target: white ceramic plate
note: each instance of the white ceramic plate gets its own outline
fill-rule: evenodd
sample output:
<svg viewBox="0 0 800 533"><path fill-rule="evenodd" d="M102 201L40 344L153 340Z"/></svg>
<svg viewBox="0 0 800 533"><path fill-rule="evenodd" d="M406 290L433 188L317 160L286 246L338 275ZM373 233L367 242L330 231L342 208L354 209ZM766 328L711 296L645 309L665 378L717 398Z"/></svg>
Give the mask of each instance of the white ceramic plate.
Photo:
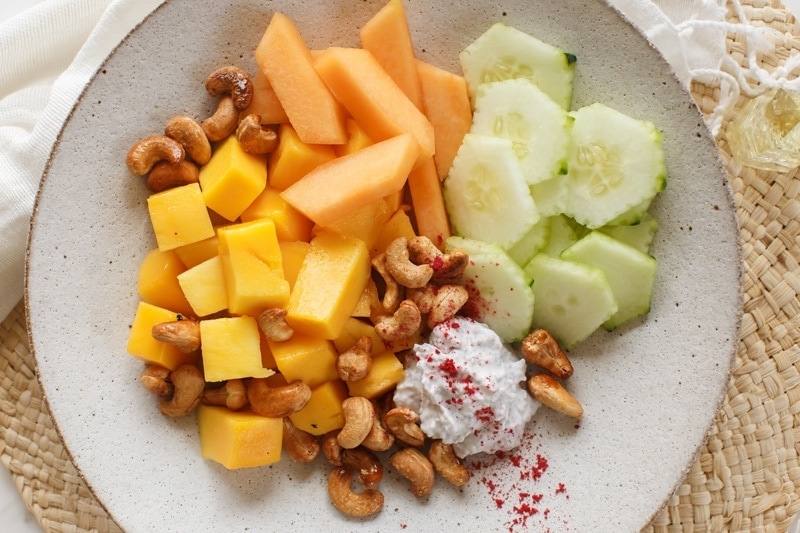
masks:
<svg viewBox="0 0 800 533"><path fill-rule="evenodd" d="M476 464L472 482L460 491L440 480L428 501L417 501L392 471L381 484L388 501L380 516L365 520L347 520L328 504L324 458L304 467L287 459L272 467L231 471L201 459L195 419L165 420L137 381L143 364L124 353L135 306L137 268L154 241L149 226L142 180L129 175L123 163L128 148L141 137L161 131L166 120L179 112L203 118L213 110L215 101L204 92L203 79L212 69L231 62L253 70L252 53L274 9L292 16L311 48L357 44L357 28L383 4L382 0L270 1L170 0L142 24L103 65L77 105L58 142L42 184L33 221L28 263L27 297L31 335L43 389L60 432L79 470L116 521L128 531L306 529L408 531L492 530L631 531L646 525L690 468L720 404L737 343L741 301L740 246L731 195L713 143L698 112L661 57L617 13L599 1L455 1L405 2L420 58L456 70L458 52L494 22L502 20L578 55L574 107L599 101L656 124L663 131L670 181L653 208L661 224L652 250L660 264L650 316L612 334L599 332L572 354L576 370L569 386L586 408L580 427L564 417L540 409L518 454Z"/></svg>

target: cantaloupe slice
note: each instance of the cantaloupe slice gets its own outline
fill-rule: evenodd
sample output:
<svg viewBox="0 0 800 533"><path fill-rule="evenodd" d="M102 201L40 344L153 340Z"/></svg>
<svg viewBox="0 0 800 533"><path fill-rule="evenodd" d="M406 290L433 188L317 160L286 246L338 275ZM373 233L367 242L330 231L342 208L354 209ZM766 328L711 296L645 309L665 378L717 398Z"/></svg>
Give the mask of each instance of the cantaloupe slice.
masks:
<svg viewBox="0 0 800 533"><path fill-rule="evenodd" d="M253 79L253 99L251 105L245 110L240 113L240 119L250 114L256 114L261 115L261 124L280 124L290 122L275 92L262 70L258 68Z"/></svg>
<svg viewBox="0 0 800 533"><path fill-rule="evenodd" d="M320 165L281 193L282 197L292 206L320 226L327 226L340 218L401 189L418 156L418 144L410 134L404 134L377 143L351 154Z"/></svg>
<svg viewBox="0 0 800 533"><path fill-rule="evenodd" d="M450 229L444 203L441 185L433 158L428 158L408 175L408 188L411 196L418 235L428 237L438 248L443 248L445 241L450 235Z"/></svg>
<svg viewBox="0 0 800 533"><path fill-rule="evenodd" d="M434 132L433 127L427 118L409 99L369 52L363 49L330 47L316 59L315 65L320 75L336 97L372 140L381 141L406 133L410 133L419 145L419 163L432 156L435 150Z"/></svg>
<svg viewBox="0 0 800 533"><path fill-rule="evenodd" d="M422 90L416 64L415 53L407 19L402 0L390 0L387 4L374 15L360 30L360 36L362 47L370 52L389 75L414 104L421 110L423 109Z"/></svg>
<svg viewBox="0 0 800 533"><path fill-rule="evenodd" d="M314 69L313 58L299 32L291 20L281 13L275 13L272 18L255 52L256 61L271 85L292 125L303 142L311 144L345 144L348 138L345 128L345 113L330 91Z"/></svg>
<svg viewBox="0 0 800 533"><path fill-rule="evenodd" d="M471 105L465 78L422 61L418 60L417 66L422 89L422 95L425 113L434 128L435 136L435 161L439 179L443 180L447 175L457 151L462 143L464 135L469 132L472 121Z"/></svg>

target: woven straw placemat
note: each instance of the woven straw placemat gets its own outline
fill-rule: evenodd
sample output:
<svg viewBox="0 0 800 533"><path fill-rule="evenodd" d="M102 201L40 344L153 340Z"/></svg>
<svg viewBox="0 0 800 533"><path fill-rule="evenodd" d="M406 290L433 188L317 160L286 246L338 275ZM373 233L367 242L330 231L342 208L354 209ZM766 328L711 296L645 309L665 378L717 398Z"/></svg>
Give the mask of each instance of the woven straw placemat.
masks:
<svg viewBox="0 0 800 533"><path fill-rule="evenodd" d="M800 466L797 449L800 444L800 233L800 175L797 170L781 174L734 166L723 134L719 146L734 193L743 243L745 268L743 320L737 361L723 407L712 424L707 443L682 484L644 532L694 531L744 531L759 532L786 531L800 508ZM63 447L41 393L28 345L24 308L21 302L0 326L0 455L29 509L46 531L120 531L84 483ZM779 67L792 51L800 48L800 26L777 0L744 0L744 12L751 24L771 27L779 32L777 51L758 57L764 69ZM692 86L693 95L703 113L708 113L718 104L719 90L697 83ZM747 48L735 35L727 37L727 52L737 63L746 65ZM732 9L727 20L738 21ZM741 98L737 110L746 101Z"/></svg>

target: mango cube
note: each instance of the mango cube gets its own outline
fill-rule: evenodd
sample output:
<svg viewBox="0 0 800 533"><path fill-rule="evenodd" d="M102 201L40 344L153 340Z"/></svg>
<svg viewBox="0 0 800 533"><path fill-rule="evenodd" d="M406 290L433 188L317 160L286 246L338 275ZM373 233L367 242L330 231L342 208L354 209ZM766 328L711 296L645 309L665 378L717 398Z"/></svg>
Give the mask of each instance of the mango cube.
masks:
<svg viewBox="0 0 800 533"><path fill-rule="evenodd" d="M281 251L284 276L288 283L293 290L298 275L307 254L310 248L310 243L301 241L279 241L279 246Z"/></svg>
<svg viewBox="0 0 800 533"><path fill-rule="evenodd" d="M338 158L352 153L374 144L374 141L369 137L361 126L352 118L348 118L345 123L345 128L348 135L348 140L346 144L340 145L334 145L334 150Z"/></svg>
<svg viewBox="0 0 800 533"><path fill-rule="evenodd" d="M313 389L309 401L303 409L289 416L290 420L296 427L313 435L323 435L327 432L342 428L345 420L341 405L348 396L348 389L344 382L339 379L326 382Z"/></svg>
<svg viewBox="0 0 800 533"><path fill-rule="evenodd" d="M392 215L392 211L386 201L382 199L367 205L348 214L332 223L325 226L326 229L343 236L348 236L355 237L362 240L368 248L372 247L378 239L384 225Z"/></svg>
<svg viewBox="0 0 800 533"><path fill-rule="evenodd" d="M139 269L138 284L138 294L143 301L189 316L194 316L195 312L187 300L178 282L178 276L187 269L173 250L163 252L155 248L147 254Z"/></svg>
<svg viewBox="0 0 800 533"><path fill-rule="evenodd" d="M270 155L268 168L269 184L273 187L282 191L320 165L336 158L333 147L329 145L306 144L302 142L293 127L288 124L281 124L278 131L279 145Z"/></svg>
<svg viewBox="0 0 800 533"><path fill-rule="evenodd" d="M299 273L287 305L287 322L296 331L327 339L333 339L337 337L364 290L371 273L371 264L366 245L359 239L351 237L343 237L332 233L324 232L311 240L311 246Z"/></svg>
<svg viewBox="0 0 800 533"><path fill-rule="evenodd" d="M218 230L220 242L219 250L228 293L228 309L232 314L256 316L263 309L269 307L282 307L289 298L289 283L284 279L281 254L274 223L269 219L260 219L255 221L223 227Z"/></svg>
<svg viewBox="0 0 800 533"><path fill-rule="evenodd" d="M256 199L241 214L241 221L246 222L263 218L269 218L275 223L278 239L282 241L310 241L312 222L302 214L287 203L280 195L280 191L273 187L268 185Z"/></svg>
<svg viewBox="0 0 800 533"><path fill-rule="evenodd" d="M147 200L149 215L159 250L165 251L206 239L214 236L214 229L198 183L187 184L150 195Z"/></svg>
<svg viewBox="0 0 800 533"><path fill-rule="evenodd" d="M347 383L349 390L351 396L362 396L370 399L375 398L393 389L404 378L404 370L403 366L394 353L388 351L373 356L371 369L368 375L364 378L358 381Z"/></svg>
<svg viewBox="0 0 800 533"><path fill-rule="evenodd" d="M264 189L267 179L266 157L250 154L243 151L235 135L231 135L218 146L210 161L200 169L199 179L204 201L208 207L228 220L234 221Z"/></svg>
<svg viewBox="0 0 800 533"><path fill-rule="evenodd" d="M194 313L200 318L227 309L228 305L228 297L226 283L220 256L216 256L187 270L177 276L177 280Z"/></svg>
<svg viewBox="0 0 800 533"><path fill-rule="evenodd" d="M312 388L324 382L338 378L336 367L336 362L338 355L330 341L316 337L310 336L295 332L289 340L282 342L268 342L270 350L280 373L290 382L297 380L301 380Z"/></svg>
<svg viewBox="0 0 800 533"><path fill-rule="evenodd" d="M373 310L383 310L377 287L377 286L371 278L368 282L366 287L355 307L351 313L352 317L368 318L372 316Z"/></svg>
<svg viewBox="0 0 800 533"><path fill-rule="evenodd" d="M239 378L255 377L259 378L271 376L275 371L262 367L262 361L260 331L255 318L244 316L228 318L210 319L200 321L201 346L203 365L206 382L216 382Z"/></svg>
<svg viewBox="0 0 800 533"><path fill-rule="evenodd" d="M130 332L127 347L128 353L150 364L156 364L164 367L173 370L186 363L193 363L197 358L197 353L183 353L175 345L165 343L155 340L152 336L152 329L156 324L179 320L181 314L144 302L140 302Z"/></svg>
<svg viewBox="0 0 800 533"><path fill-rule="evenodd" d="M384 252L390 243L399 237L405 237L410 240L416 235L410 218L406 212L402 209L397 209L382 227L378 237L375 242L370 251L373 257Z"/></svg>
<svg viewBox="0 0 800 533"><path fill-rule="evenodd" d="M352 348L360 338L366 336L370 338L372 342L372 354L377 355L388 350L383 340L377 333L373 325L354 317L350 317L345 323L340 334L333 342L337 350L340 354Z"/></svg>
<svg viewBox="0 0 800 533"><path fill-rule="evenodd" d="M218 255L219 239L216 235L207 239L176 248L175 252L187 269L193 267Z"/></svg>
<svg viewBox="0 0 800 533"><path fill-rule="evenodd" d="M283 422L281 418L268 418L246 411L232 411L223 407L200 404L197 409L198 426L203 458L215 461L228 469L244 468L262 466L277 462L281 459L283 431Z"/></svg>

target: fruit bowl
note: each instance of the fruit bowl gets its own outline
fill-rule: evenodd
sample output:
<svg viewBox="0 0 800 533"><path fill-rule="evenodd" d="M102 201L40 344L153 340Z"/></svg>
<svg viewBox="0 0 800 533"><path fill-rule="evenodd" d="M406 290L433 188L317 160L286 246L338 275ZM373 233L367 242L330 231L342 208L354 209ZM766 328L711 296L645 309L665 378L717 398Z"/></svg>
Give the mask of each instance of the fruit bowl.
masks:
<svg viewBox="0 0 800 533"><path fill-rule="evenodd" d="M398 474L388 469L381 487L387 502L381 514L367 519L345 518L328 501L324 457L304 466L286 458L273 466L230 471L201 457L195 417L165 420L138 382L142 364L124 352L137 301L136 282L139 264L155 243L147 215L145 187L124 166L126 152L138 139L160 130L171 115L210 116L216 105L201 83L217 67L232 63L254 72L253 52L274 10L291 16L310 48L358 45L358 28L384 4L380 1L330 0L326 2L171 0L155 11L112 53L83 93L58 140L43 179L34 214L27 265L27 303L30 334L39 377L58 430L72 458L100 502L125 531L142 531L273 528L313 528L323 522L332 530L586 530L630 530L643 528L669 497L693 463L722 400L737 345L741 307L741 253L732 195L713 141L694 103L656 50L614 10L601 1L509 2L502 5L475 0L405 4L418 58L458 73L458 52L495 22L503 21L577 56L573 109L597 101L653 123L663 132L669 183L651 208L660 223L652 249L659 266L650 314L610 333L599 331L570 353L575 370L569 388L586 408L580 423L541 408L528 427L522 447L512 453L471 458L472 480L459 490L439 479L429 499L417 501Z"/></svg>

